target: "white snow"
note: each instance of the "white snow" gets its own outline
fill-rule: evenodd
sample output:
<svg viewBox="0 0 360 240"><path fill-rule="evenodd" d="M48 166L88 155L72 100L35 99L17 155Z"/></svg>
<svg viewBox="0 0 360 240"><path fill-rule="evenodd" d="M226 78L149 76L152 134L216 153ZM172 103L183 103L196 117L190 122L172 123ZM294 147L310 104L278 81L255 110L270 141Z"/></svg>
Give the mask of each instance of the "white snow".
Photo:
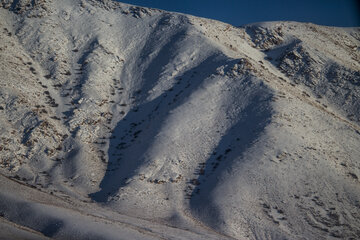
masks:
<svg viewBox="0 0 360 240"><path fill-rule="evenodd" d="M280 22L259 23L238 27L212 20L129 5L106 0L64 0L20 1L1 0L0 5L0 217L0 237L7 238L11 232L15 238L95 239L359 239L360 223L359 209L360 145L360 28L339 28L319 26L310 23Z"/></svg>

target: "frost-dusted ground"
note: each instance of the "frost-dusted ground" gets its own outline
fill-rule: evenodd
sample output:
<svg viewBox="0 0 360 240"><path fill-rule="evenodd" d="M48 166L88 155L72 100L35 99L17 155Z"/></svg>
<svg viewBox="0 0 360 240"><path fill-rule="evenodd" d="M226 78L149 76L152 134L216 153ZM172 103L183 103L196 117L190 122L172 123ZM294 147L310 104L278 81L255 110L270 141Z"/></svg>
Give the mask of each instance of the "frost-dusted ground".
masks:
<svg viewBox="0 0 360 240"><path fill-rule="evenodd" d="M60 1L0 0L0 234L1 238L35 239L170 239L360 239L360 28L337 28L290 22L258 23L238 28L216 21L102 0L64 0Z"/></svg>

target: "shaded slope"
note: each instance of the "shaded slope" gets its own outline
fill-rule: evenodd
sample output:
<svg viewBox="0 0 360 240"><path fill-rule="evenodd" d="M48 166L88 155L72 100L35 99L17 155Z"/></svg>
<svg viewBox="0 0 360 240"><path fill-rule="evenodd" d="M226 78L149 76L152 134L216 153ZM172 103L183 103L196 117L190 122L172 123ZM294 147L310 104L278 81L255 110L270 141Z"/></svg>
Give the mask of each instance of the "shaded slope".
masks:
<svg viewBox="0 0 360 240"><path fill-rule="evenodd" d="M359 92L359 29L332 28L300 23L284 22L254 24L238 28L216 21L102 0L26 1L3 1L0 5L1 28L0 41L0 112L0 156L1 172L27 185L45 192L42 199L49 193L76 205L65 217L51 206L44 206L50 212L39 212L38 199L25 198L33 216L25 219L8 204L10 200L21 207L20 195L24 189L12 196L10 189L1 199L6 219L59 239L69 236L75 231L71 226L75 218L97 227L93 213L100 214L110 226L104 230L108 239L113 239L119 217L116 212L135 217L130 223L160 230L148 237L175 238L188 229L188 238L287 239L359 238L359 179L360 175ZM121 223L125 237L142 237ZM55 216L54 227L41 224ZM86 229L81 227L79 238L87 238ZM81 200L84 204L80 216L76 210ZM141 218L147 218L157 224L142 223ZM2 189L12 181L4 179Z"/></svg>

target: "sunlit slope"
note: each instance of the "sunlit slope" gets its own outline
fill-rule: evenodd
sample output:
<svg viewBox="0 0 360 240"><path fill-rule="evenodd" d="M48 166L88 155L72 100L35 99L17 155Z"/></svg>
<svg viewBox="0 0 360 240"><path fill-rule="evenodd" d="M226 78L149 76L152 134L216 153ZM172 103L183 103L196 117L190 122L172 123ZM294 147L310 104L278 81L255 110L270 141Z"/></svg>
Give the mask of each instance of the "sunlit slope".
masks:
<svg viewBox="0 0 360 240"><path fill-rule="evenodd" d="M360 33L358 28L336 28L291 22L258 23L237 28L217 21L152 9L136 7L111 1L80 0L46 1L1 1L0 5L0 163L2 176L11 177L2 179L2 190L10 179L43 192L41 196L26 198L32 212L39 208L38 203L47 194L76 204L73 210L54 202L55 207L68 209L53 222L58 228L44 227L39 219L53 218L58 210L49 206L47 214L39 212L37 221L23 220L20 212L12 212L9 199L20 205L21 192L3 191L1 197L4 228L23 226L45 236L62 239L75 233L72 224L75 218L96 225L96 216L104 209L111 210L114 214L107 213L101 216L108 223L119 224L122 215L133 216L123 226L124 231L116 232L111 225L104 227L104 238L115 239L117 233L126 238L143 238L126 225L143 225L156 230L153 238L173 238L188 229L187 238L286 239L359 238L360 118ZM95 231L87 235L85 224L79 227L79 238L96 237ZM32 196L36 190L32 190L25 196ZM140 217L151 221L144 224Z"/></svg>

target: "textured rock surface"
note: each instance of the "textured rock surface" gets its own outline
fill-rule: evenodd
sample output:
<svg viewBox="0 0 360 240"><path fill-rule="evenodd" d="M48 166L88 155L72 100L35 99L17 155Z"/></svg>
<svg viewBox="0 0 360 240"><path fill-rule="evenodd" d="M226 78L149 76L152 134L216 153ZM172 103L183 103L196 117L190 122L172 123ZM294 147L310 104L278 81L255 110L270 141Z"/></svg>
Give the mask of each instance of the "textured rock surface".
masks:
<svg viewBox="0 0 360 240"><path fill-rule="evenodd" d="M217 21L103 0L19 1L0 0L0 161L1 181L0 208L2 229L19 229L19 238L28 234L29 238L41 235L59 239L117 238L198 239L355 239L360 238L360 148L360 28L337 28L290 22L259 23L237 28ZM27 213L35 218L23 218L22 211L12 211L25 205ZM92 229L100 227L104 230L100 234Z"/></svg>

